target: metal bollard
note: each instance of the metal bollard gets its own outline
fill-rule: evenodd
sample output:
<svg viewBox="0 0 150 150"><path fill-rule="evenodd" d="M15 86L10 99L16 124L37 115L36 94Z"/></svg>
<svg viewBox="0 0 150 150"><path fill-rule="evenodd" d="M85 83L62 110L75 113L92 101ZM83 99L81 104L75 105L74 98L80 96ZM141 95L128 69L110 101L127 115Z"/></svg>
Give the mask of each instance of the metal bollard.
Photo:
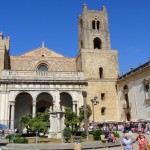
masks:
<svg viewBox="0 0 150 150"><path fill-rule="evenodd" d="M81 143L74 143L74 150L81 150Z"/></svg>
<svg viewBox="0 0 150 150"><path fill-rule="evenodd" d="M75 136L74 139L74 150L81 150L81 140L82 142L81 136Z"/></svg>

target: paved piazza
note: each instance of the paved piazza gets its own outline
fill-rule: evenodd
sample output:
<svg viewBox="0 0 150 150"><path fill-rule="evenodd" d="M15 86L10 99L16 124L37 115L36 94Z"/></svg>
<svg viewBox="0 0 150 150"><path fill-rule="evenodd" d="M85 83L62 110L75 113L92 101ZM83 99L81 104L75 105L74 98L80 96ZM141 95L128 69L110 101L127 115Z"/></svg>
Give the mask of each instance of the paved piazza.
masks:
<svg viewBox="0 0 150 150"><path fill-rule="evenodd" d="M114 148L110 148L98 149L96 150L121 150L121 148L119 147L112 147ZM133 146L134 150L138 150L137 145L137 143L134 143ZM136 138L138 134L134 133L132 134L132 138L136 139L134 138ZM144 135L147 137L148 141L149 143L150 141L150 135Z"/></svg>

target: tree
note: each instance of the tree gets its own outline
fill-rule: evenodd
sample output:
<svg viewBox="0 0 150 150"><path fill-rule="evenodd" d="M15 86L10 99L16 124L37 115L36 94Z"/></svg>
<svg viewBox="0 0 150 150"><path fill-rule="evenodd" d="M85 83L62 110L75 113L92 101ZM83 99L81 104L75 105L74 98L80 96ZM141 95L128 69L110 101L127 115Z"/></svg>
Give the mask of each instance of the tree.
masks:
<svg viewBox="0 0 150 150"><path fill-rule="evenodd" d="M83 107L79 109L79 118L80 124L84 119L84 108ZM92 110L90 106L91 105L87 105L87 118L89 119L92 114Z"/></svg>
<svg viewBox="0 0 150 150"><path fill-rule="evenodd" d="M32 118L30 114L26 114L24 115L20 118L19 123L22 127L26 127L28 133L29 131L30 123Z"/></svg>
<svg viewBox="0 0 150 150"><path fill-rule="evenodd" d="M32 132L36 133L34 132L41 132L46 133L50 124L49 115L49 114L48 110L44 110L46 111L42 113L41 112L37 113L35 117L33 118L32 119L31 115L27 114L23 115L20 119L20 124L22 127L26 127L28 132L29 130L29 128Z"/></svg>
<svg viewBox="0 0 150 150"><path fill-rule="evenodd" d="M67 127L71 126L72 128L72 132L74 130L74 126L75 126L79 123L79 119L76 113L73 112L70 108L66 108L65 111L65 123Z"/></svg>
<svg viewBox="0 0 150 150"><path fill-rule="evenodd" d="M42 113L41 112L37 113L35 117L30 121L31 123L31 128L33 132L42 132L46 133L50 124L49 115L48 110L44 110L46 111Z"/></svg>
<svg viewBox="0 0 150 150"><path fill-rule="evenodd" d="M71 129L69 127L65 127L67 128L64 128L63 136L66 141L67 143L69 139L70 141L71 135Z"/></svg>

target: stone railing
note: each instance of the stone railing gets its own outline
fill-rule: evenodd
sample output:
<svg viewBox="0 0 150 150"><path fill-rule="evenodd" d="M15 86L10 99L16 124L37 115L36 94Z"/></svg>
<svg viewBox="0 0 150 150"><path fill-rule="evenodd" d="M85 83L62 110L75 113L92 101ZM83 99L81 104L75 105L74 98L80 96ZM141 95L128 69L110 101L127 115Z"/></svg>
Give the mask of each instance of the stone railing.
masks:
<svg viewBox="0 0 150 150"><path fill-rule="evenodd" d="M83 72L76 72L72 71L69 72L65 71L67 72L61 71L44 71L46 72L42 71L41 72L37 71L17 71L7 70L3 70L2 74L1 79L26 79L31 80L29 79L34 80L84 80L84 77Z"/></svg>

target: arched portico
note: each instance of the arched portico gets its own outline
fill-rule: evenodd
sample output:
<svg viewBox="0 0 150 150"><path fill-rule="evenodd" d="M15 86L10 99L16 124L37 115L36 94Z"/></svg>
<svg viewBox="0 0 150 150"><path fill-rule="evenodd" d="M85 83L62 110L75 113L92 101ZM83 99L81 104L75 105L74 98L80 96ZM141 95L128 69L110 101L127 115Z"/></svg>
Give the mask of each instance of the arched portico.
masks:
<svg viewBox="0 0 150 150"><path fill-rule="evenodd" d="M53 108L53 97L51 96L52 95L46 92L43 92L39 94L36 99L36 112L44 112L45 110L50 108L51 105Z"/></svg>
<svg viewBox="0 0 150 150"><path fill-rule="evenodd" d="M65 92L61 92L60 95L60 108L62 108L62 105L65 109L66 107L69 108L73 109L72 105L73 107L72 97L69 93Z"/></svg>
<svg viewBox="0 0 150 150"><path fill-rule="evenodd" d="M14 121L14 127L17 127L17 123L21 116L25 114L32 114L32 102L33 98L32 97L29 93L25 92L22 92L18 94L15 98L15 106L14 115L15 113L14 118L15 123Z"/></svg>

